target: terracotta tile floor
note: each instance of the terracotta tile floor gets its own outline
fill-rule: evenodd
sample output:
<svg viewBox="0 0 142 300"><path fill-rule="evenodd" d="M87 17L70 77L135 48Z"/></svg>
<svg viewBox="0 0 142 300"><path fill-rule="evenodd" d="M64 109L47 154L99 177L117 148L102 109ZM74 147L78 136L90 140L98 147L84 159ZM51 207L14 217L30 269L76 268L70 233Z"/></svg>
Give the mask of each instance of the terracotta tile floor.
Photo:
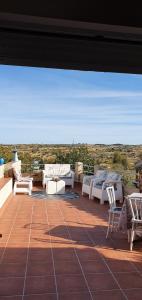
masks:
<svg viewBox="0 0 142 300"><path fill-rule="evenodd" d="M129 252L129 247L126 235L121 233L114 234L108 239L105 238L107 222L107 217L108 204L101 206L98 201L89 200L88 196L73 200L38 200L25 195L16 195L8 200L0 218L0 230L4 236L0 240L0 300L81 300L112 300L121 300L125 299L138 300L142 300L142 245L141 241L135 243L133 252ZM76 186L76 190L81 194L81 187Z"/></svg>

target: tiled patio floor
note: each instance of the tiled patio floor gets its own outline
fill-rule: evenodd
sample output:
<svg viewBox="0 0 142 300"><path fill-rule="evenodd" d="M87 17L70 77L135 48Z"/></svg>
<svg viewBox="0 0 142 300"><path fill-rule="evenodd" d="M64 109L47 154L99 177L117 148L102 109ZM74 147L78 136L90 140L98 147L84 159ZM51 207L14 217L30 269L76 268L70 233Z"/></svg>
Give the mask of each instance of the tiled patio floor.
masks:
<svg viewBox="0 0 142 300"><path fill-rule="evenodd" d="M88 196L73 200L38 200L25 195L15 195L8 202L0 220L0 230L3 234L3 238L0 241L0 300L81 300L86 300L90 299L101 300L121 300L125 299L138 300L142 300L142 242L137 242L134 246L134 251L130 254L126 234L114 234L107 241L105 238L107 222L107 204L102 206L96 201L89 200ZM76 188L80 191L79 187Z"/></svg>

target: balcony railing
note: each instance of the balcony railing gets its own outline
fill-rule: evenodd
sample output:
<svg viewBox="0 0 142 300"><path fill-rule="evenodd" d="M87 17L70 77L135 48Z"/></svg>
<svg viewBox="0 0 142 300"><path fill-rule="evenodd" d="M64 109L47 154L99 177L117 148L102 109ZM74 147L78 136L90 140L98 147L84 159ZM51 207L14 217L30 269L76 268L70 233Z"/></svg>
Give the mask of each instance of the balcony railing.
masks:
<svg viewBox="0 0 142 300"><path fill-rule="evenodd" d="M93 175L94 173L94 166L90 165L83 165L83 168L84 172L82 172L86 175Z"/></svg>
<svg viewBox="0 0 142 300"><path fill-rule="evenodd" d="M21 166L21 170L22 174L28 175L34 177L36 181L41 181L42 179L42 171L44 168L44 164L28 164L22 163ZM122 175L122 179L124 183L125 184L129 184L131 185L135 180L135 170L114 170L116 171L120 174ZM85 164L84 166L83 164L83 173L81 174L88 175L93 175L94 173L94 166ZM71 169L75 171L75 165L71 164ZM81 176L79 180L81 180L82 176Z"/></svg>
<svg viewBox="0 0 142 300"><path fill-rule="evenodd" d="M37 164L28 164L22 163L21 166L21 172L24 173L30 173L28 174L33 173L37 173L44 169L44 164L39 164L41 163ZM71 165L71 169L74 170L75 170L75 165L73 164L69 164Z"/></svg>

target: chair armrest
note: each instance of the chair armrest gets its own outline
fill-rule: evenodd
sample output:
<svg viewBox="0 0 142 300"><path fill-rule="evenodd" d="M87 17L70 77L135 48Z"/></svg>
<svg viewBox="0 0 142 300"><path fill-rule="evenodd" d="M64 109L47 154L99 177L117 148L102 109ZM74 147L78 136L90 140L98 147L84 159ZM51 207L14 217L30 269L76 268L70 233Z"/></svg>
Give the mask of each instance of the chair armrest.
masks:
<svg viewBox="0 0 142 300"><path fill-rule="evenodd" d="M103 182L102 189L106 189L106 187L110 185L114 185L114 183L117 187L118 184L122 184L122 181L118 180L120 181L114 180L107 180Z"/></svg>
<svg viewBox="0 0 142 300"><path fill-rule="evenodd" d="M31 177L21 177L20 179L15 182L21 182L19 183L24 182L29 182L33 181L33 178Z"/></svg>
<svg viewBox="0 0 142 300"><path fill-rule="evenodd" d="M122 183L122 181L120 180L106 180L105 183L109 184L113 183L112 184Z"/></svg>
<svg viewBox="0 0 142 300"><path fill-rule="evenodd" d="M30 181L27 180L23 181L15 181L15 186L20 185L24 186L22 185L28 185L32 182Z"/></svg>
<svg viewBox="0 0 142 300"><path fill-rule="evenodd" d="M72 177L74 177L75 173L73 170L70 170Z"/></svg>
<svg viewBox="0 0 142 300"><path fill-rule="evenodd" d="M83 184L87 183L85 182L87 181L85 180L90 181L90 184L92 179L93 181L94 175L85 175L83 178Z"/></svg>

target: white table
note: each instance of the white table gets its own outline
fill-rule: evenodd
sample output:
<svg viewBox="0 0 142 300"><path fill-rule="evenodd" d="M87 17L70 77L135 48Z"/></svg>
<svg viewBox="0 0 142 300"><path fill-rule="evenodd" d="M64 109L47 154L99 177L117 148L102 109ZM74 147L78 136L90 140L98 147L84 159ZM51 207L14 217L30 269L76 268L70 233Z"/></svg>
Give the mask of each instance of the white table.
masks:
<svg viewBox="0 0 142 300"><path fill-rule="evenodd" d="M131 217L131 212L128 201L128 199L127 197L124 201L122 208L122 212L120 218L119 225L119 229L124 230L122 231L126 231L130 230L131 226L131 221L132 215ZM142 193L138 193L137 192L133 193L127 196L133 198L138 198L142 200ZM141 234L136 234L139 236L141 236Z"/></svg>
<svg viewBox="0 0 142 300"><path fill-rule="evenodd" d="M127 196L130 196L128 197L137 198L142 198L142 193L133 193Z"/></svg>
<svg viewBox="0 0 142 300"><path fill-rule="evenodd" d="M57 181L47 180L46 185L46 193L49 194L64 194L65 192L65 182L62 180Z"/></svg>

